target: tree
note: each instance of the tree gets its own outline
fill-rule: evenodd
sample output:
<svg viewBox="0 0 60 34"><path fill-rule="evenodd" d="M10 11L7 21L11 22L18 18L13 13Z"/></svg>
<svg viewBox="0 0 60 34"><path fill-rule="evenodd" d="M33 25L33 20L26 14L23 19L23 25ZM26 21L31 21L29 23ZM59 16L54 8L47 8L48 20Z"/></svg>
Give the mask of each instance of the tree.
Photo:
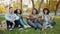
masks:
<svg viewBox="0 0 60 34"><path fill-rule="evenodd" d="M59 0L56 5L55 15L57 15L58 5L59 7L60 1L60 0Z"/></svg>
<svg viewBox="0 0 60 34"><path fill-rule="evenodd" d="M39 3L39 6L38 11L40 11L41 6L44 0L40 0L42 1Z"/></svg>
<svg viewBox="0 0 60 34"><path fill-rule="evenodd" d="M32 1L33 10L35 8L34 4L34 0L30 0Z"/></svg>
<svg viewBox="0 0 60 34"><path fill-rule="evenodd" d="M21 4L20 2L21 8L22 11L22 0L20 0Z"/></svg>

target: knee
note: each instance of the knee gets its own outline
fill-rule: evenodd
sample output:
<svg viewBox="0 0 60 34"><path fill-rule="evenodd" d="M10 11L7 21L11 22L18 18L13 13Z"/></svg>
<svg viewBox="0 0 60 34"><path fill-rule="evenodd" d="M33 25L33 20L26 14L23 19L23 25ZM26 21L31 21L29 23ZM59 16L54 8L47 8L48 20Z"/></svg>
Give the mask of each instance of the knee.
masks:
<svg viewBox="0 0 60 34"><path fill-rule="evenodd" d="M54 21L50 24L53 26L57 23Z"/></svg>

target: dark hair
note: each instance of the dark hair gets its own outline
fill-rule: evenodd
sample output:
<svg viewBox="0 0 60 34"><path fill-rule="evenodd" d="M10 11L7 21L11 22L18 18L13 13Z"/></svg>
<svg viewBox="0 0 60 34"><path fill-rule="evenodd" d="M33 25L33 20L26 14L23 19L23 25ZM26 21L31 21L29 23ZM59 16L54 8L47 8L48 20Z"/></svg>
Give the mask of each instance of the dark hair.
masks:
<svg viewBox="0 0 60 34"><path fill-rule="evenodd" d="M35 7L32 11L32 15L34 10L35 10L37 15L38 13L38 11Z"/></svg>
<svg viewBox="0 0 60 34"><path fill-rule="evenodd" d="M16 9L14 12L16 15L17 13L18 15L18 10L20 11L19 15L20 14L22 14L22 10L18 9Z"/></svg>
<svg viewBox="0 0 60 34"><path fill-rule="evenodd" d="M12 7L9 7L10 10Z"/></svg>
<svg viewBox="0 0 60 34"><path fill-rule="evenodd" d="M44 7L43 12L45 15L45 10L49 11L47 13L47 16L50 12L51 11L47 8L45 8Z"/></svg>

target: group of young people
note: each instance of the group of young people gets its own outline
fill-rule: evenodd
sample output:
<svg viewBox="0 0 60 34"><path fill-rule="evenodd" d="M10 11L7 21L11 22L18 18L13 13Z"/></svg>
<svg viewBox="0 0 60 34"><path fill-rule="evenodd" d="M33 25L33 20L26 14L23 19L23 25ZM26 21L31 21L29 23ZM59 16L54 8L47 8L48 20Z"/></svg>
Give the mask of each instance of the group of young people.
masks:
<svg viewBox="0 0 60 34"><path fill-rule="evenodd" d="M23 14L22 16L22 11L19 9L14 10L12 9L14 8L10 7L8 12L5 16L6 21L7 25L7 27L10 31L11 30L17 26L19 30L20 30L24 28L30 28L31 27L35 29L35 30L38 29L42 30L42 31L48 27L53 28L53 27L56 23L53 18L52 20L50 14L49 16L50 10L48 8L44 8L43 11L43 15L39 15L39 13L37 9L35 7L33 10L30 15L29 15L24 18Z"/></svg>

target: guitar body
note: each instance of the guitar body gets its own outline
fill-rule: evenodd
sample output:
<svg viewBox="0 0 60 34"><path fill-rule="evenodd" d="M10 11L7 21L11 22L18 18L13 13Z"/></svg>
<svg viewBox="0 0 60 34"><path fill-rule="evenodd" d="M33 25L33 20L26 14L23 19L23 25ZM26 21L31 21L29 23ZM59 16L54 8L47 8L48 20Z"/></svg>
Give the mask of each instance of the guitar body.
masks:
<svg viewBox="0 0 60 34"><path fill-rule="evenodd" d="M34 19L32 15L29 15L27 18L27 20L32 20L30 21L34 22Z"/></svg>

